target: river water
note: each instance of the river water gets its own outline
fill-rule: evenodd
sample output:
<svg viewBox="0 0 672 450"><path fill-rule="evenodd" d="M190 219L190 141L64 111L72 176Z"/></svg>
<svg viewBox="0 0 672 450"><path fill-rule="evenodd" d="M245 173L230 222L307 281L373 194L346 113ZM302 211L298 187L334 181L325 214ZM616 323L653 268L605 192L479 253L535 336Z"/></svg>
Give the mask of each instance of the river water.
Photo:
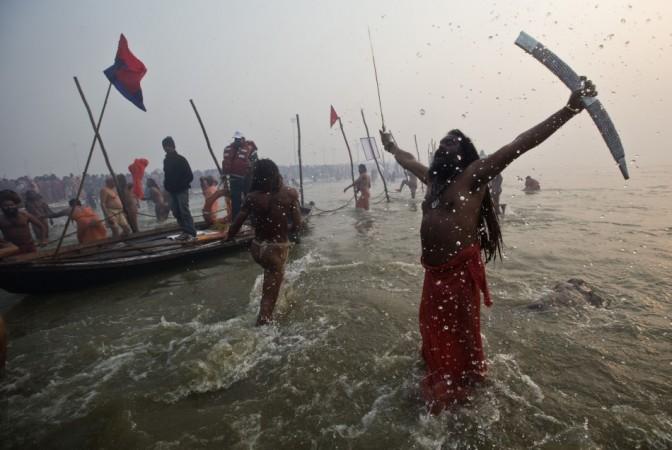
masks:
<svg viewBox="0 0 672 450"><path fill-rule="evenodd" d="M1 420L0 441L3 448L133 448L166 449L203 448L260 449L346 448L540 448L545 449L672 448L672 189L669 166L636 171L633 181L624 185L615 169L545 175L540 194L521 195L521 183L505 173L504 260L487 266L494 306L482 309L482 330L489 369L487 382L475 391L471 402L435 417L427 414L417 387L423 371L419 353L418 310L423 271L419 263L420 201L393 192L392 201L375 203L370 212L355 211L351 206L333 213L313 215L303 240L291 252L275 326L256 329L253 325L260 297L261 270L245 251L144 277L72 293L35 296L0 293L0 309L8 322L10 341L7 371L0 383ZM609 302L603 309L587 305L553 307L542 312L526 308L563 280L582 277ZM345 182L307 184L305 197L324 210L341 206L349 197L341 192Z"/></svg>

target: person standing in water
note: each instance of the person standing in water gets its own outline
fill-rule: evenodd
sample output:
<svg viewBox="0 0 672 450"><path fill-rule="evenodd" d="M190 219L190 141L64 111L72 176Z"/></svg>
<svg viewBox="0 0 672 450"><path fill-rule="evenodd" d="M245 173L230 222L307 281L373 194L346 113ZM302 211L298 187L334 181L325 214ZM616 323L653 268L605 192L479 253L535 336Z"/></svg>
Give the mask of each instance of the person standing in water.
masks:
<svg viewBox="0 0 672 450"><path fill-rule="evenodd" d="M367 167L363 164L359 164L358 169L360 175L354 183L347 186L343 192L345 192L352 187L358 195L356 202L356 208L359 209L369 210L369 204L371 183L371 179L367 172Z"/></svg>
<svg viewBox="0 0 672 450"><path fill-rule="evenodd" d="M415 200L415 196L417 189L417 177L411 172L405 170L405 177L400 186L397 190L397 192L402 192L404 186L408 186L411 193L411 198Z"/></svg>
<svg viewBox="0 0 672 450"><path fill-rule="evenodd" d="M113 237L119 237L121 228L121 235L125 236L131 233L131 229L128 223L127 218L123 210L123 206L122 201L119 197L113 177L107 177L105 180L105 185L100 192L100 200L101 206L107 225L110 229Z"/></svg>
<svg viewBox="0 0 672 450"><path fill-rule="evenodd" d="M480 332L480 310L481 292L487 307L491 304L481 252L487 262L501 254L502 236L493 203L487 186L488 182L524 153L542 143L568 121L584 109L582 98L597 95L593 82L584 79L583 88L572 93L566 106L486 158L480 159L472 141L459 130L452 130L442 139L429 168L416 160L411 153L401 150L390 133L381 131L382 144L404 168L414 173L428 188L422 207L423 215L421 226L422 258L425 274L419 317L423 356L427 372L422 382L422 391L431 413L437 413L454 403L466 400L472 386L484 379L486 368Z"/></svg>
<svg viewBox="0 0 672 450"><path fill-rule="evenodd" d="M250 216L255 232L255 237L250 246L250 251L254 259L264 270L264 274L261 303L256 323L257 327L272 322L272 315L282 282L290 245L289 234L298 232L302 223L298 194L296 190L283 184L277 165L269 159L260 159L255 165L252 175L252 185L239 212L230 227L227 239L232 240L236 235L246 219ZM289 222L291 218L291 229Z"/></svg>
<svg viewBox="0 0 672 450"><path fill-rule="evenodd" d="M524 192L529 193L535 193L539 191L541 189L539 181L535 179L528 175L525 179L525 185L523 189Z"/></svg>
<svg viewBox="0 0 672 450"><path fill-rule="evenodd" d="M8 241L17 246L19 250L18 254L33 253L37 251L31 233L29 225L36 229L38 236L43 236L47 233L43 228L42 222L31 214L20 210L21 198L16 192L9 190L2 190L0 193L0 208L3 212L0 216L0 230L3 234L4 240ZM40 246L48 243L42 238L39 242Z"/></svg>

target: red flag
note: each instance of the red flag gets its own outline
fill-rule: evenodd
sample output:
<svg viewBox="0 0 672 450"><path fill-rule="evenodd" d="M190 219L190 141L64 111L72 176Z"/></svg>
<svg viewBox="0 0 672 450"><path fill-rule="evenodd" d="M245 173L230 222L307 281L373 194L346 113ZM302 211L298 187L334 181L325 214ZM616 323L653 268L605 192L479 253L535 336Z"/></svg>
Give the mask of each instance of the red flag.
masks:
<svg viewBox="0 0 672 450"><path fill-rule="evenodd" d="M121 94L141 110L146 111L143 101L143 97L140 82L147 70L145 66L129 49L125 36L121 34L116 55L114 64L105 70L104 73L112 84L116 87Z"/></svg>
<svg viewBox="0 0 672 450"><path fill-rule="evenodd" d="M330 116L330 127L334 127L333 126L339 118L333 106L334 105L331 105Z"/></svg>

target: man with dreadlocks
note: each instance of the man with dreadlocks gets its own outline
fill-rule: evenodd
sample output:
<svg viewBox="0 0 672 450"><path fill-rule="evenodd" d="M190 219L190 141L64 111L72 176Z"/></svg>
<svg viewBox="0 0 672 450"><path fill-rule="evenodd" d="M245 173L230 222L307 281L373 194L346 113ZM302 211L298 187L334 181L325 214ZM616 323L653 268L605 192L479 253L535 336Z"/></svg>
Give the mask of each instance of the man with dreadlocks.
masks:
<svg viewBox="0 0 672 450"><path fill-rule="evenodd" d="M0 216L0 229L5 240L10 242L19 248L19 254L29 253L33 253L37 251L30 231L29 224L33 226L38 232L38 236L41 236L40 245L46 245L46 239L44 239L46 232L41 221L31 214L19 209L21 202L21 198L16 192L9 190L2 190L0 193L0 208L3 212Z"/></svg>
<svg viewBox="0 0 672 450"><path fill-rule="evenodd" d="M400 165L416 175L428 188L422 207L423 215L421 227L422 263L426 271L419 314L420 330L422 337L422 355L427 367L427 373L422 383L423 394L432 413L437 413L454 403L466 400L471 386L484 379L486 368L480 330L480 298L482 292L486 306L491 306L481 251L488 262L501 254L502 236L487 183L523 153L539 145L584 108L582 97L597 95L593 82L584 79L583 88L572 93L567 105L542 122L525 132L490 156L480 159L473 143L460 130L452 130L442 139L429 168L398 147L390 133L381 132L382 141L386 150L394 155Z"/></svg>
<svg viewBox="0 0 672 450"><path fill-rule="evenodd" d="M276 164L271 159L261 159L256 162L253 171L250 192L246 197L243 205L230 227L227 239L232 240L249 215L255 231L255 237L250 246L250 251L254 259L264 270L264 276L260 308L256 325L265 325L272 321L272 313L279 294L289 250L289 232L297 233L301 225L301 218L298 193L295 189L284 185ZM290 226L288 219L291 219L291 231Z"/></svg>

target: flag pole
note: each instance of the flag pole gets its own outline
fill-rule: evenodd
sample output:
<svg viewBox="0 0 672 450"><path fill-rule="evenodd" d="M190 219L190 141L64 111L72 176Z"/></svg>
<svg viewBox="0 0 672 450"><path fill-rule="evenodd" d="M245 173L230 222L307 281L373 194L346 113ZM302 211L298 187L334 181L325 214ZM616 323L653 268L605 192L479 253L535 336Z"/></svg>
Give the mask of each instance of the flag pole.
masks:
<svg viewBox="0 0 672 450"><path fill-rule="evenodd" d="M364 124L367 135L367 137L377 169L383 183L386 198L388 203L390 201L389 196L385 179L378 163L377 157L375 151L375 150L371 144L371 139L367 123L365 118L363 109L361 109L361 114Z"/></svg>
<svg viewBox="0 0 672 450"><path fill-rule="evenodd" d="M79 199L81 195L95 146L96 142L96 137L94 135L82 175L77 194L75 198ZM74 210L74 206L73 206L70 213L67 217L65 225L54 253L54 256L57 256L59 252L71 221ZM103 117L111 90L112 84L110 81L107 91L95 130L95 135L99 132Z"/></svg>
<svg viewBox="0 0 672 450"><path fill-rule="evenodd" d="M416 152L418 158L418 162L422 163L421 162L421 161L418 144L417 139L417 135L414 134L414 140ZM424 192L424 183L420 183L421 185L422 192Z"/></svg>
<svg viewBox="0 0 672 450"><path fill-rule="evenodd" d="M356 189L354 187L355 183L354 170L354 165L351 150L347 138L345 134L344 129L340 115L338 118L339 125L348 151L350 161L351 169L351 173L353 189L353 194L355 202L357 201Z"/></svg>
<svg viewBox="0 0 672 450"><path fill-rule="evenodd" d="M91 110L80 85L77 77L75 75L74 80L81 98L87 111L90 121L95 133L95 138L98 142L102 151L106 165L112 177L117 192L122 205L122 209L127 219L128 219L129 215L125 202L123 201L124 195L121 191L117 181L116 176L110 162L103 142L95 123ZM132 229L133 233L138 231L134 224L130 220L127 220Z"/></svg>
<svg viewBox="0 0 672 450"><path fill-rule="evenodd" d="M189 101L194 111L199 123L205 138L208 149L214 161L216 167L221 177L224 174L215 155L211 146L211 144L205 128L198 111L192 98Z"/></svg>
<svg viewBox="0 0 672 450"><path fill-rule="evenodd" d="M304 207L304 199L303 182L302 167L301 144L301 133L299 115L297 112L296 117L297 128L298 146L298 157L300 185L300 192L301 206Z"/></svg>

